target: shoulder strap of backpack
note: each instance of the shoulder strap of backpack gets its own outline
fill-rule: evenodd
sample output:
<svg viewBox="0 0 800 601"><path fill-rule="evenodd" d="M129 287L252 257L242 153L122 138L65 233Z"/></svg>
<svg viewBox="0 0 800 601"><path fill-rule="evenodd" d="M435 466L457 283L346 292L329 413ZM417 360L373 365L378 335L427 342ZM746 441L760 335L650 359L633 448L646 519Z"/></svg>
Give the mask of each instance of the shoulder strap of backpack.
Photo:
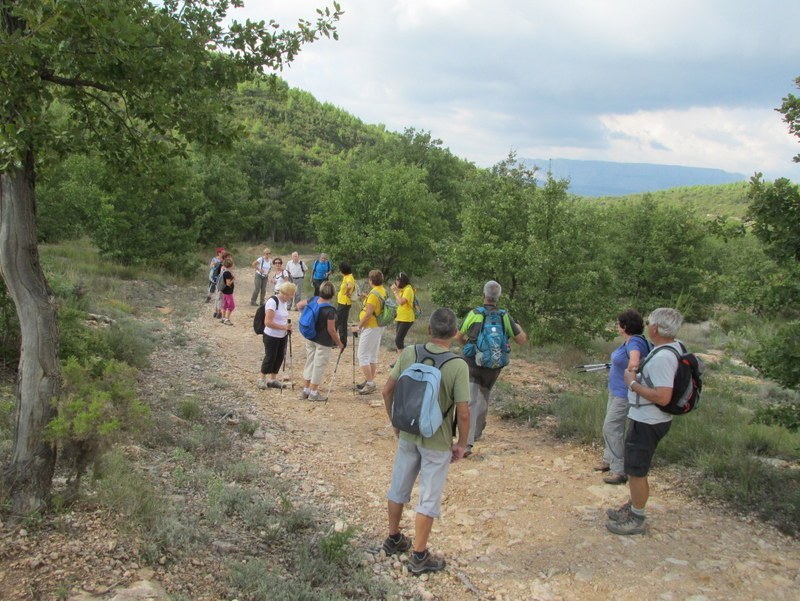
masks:
<svg viewBox="0 0 800 601"><path fill-rule="evenodd" d="M416 362L419 363L423 363L427 359L431 360L435 368L441 370L445 363L457 357L455 353L448 351L441 353L432 353L426 348L425 344L415 344Z"/></svg>
<svg viewBox="0 0 800 601"><path fill-rule="evenodd" d="M681 353L671 345L667 344L654 348L648 355L640 367L637 373L641 373L644 381L650 388L653 388L652 380L643 373L644 366L662 349L669 349L675 356L680 365L680 361ZM686 352L686 349L682 342L678 341L683 352ZM636 394L636 405L638 408L640 395Z"/></svg>
<svg viewBox="0 0 800 601"><path fill-rule="evenodd" d="M373 294L379 299L380 305L380 310L379 312L373 315L377 318L378 315L382 313L385 305L385 300L375 289L371 290L368 296Z"/></svg>

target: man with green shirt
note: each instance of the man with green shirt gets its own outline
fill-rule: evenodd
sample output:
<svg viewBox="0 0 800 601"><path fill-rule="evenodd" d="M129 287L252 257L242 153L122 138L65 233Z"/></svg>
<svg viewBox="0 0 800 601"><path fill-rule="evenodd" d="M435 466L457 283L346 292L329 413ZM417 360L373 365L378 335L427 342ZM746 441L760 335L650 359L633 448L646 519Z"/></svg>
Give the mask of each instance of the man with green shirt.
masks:
<svg viewBox="0 0 800 601"><path fill-rule="evenodd" d="M502 291L501 285L497 281L491 280L484 285L483 294L484 300L482 306L470 311L463 322L456 340L464 345L463 354L469 368L470 394L470 409L471 423L466 457L471 456L474 443L481 438L487 420L491 391L499 376L502 368L483 365L479 362L476 353L476 341L487 323L497 319L505 335L504 346L508 347L508 342L512 340L521 345L527 341L527 335L520 326L507 312L497 307ZM508 363L508 352L510 348L506 348L504 364Z"/></svg>
<svg viewBox="0 0 800 601"><path fill-rule="evenodd" d="M389 535L382 545L387 555L406 552L413 547L409 562L409 571L415 574L443 570L446 560L428 552L427 545L434 519L440 515L440 501L450 464L461 459L466 451L470 423L469 410L469 371L463 359L455 358L442 365L439 404L445 418L441 426L429 439L394 429L398 442L394 462L391 485L387 495ZM448 352L452 340L458 331L456 315L449 309L441 308L433 312L428 324L429 342L424 346L432 355ZM416 361L416 350L412 345L402 351L382 391L386 410L391 420L395 386L402 372ZM404 504L409 502L413 486L419 476L419 500L416 509L414 542L399 531ZM453 445L453 411L454 405L459 439Z"/></svg>

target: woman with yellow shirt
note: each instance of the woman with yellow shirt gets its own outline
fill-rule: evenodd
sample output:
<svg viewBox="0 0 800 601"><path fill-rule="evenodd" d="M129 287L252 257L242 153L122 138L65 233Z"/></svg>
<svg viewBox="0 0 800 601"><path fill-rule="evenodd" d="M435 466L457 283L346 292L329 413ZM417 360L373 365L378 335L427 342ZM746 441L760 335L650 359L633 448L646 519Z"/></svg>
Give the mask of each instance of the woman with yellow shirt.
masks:
<svg viewBox="0 0 800 601"><path fill-rule="evenodd" d="M340 271L343 277L337 297L337 303L335 327L343 344L343 350L347 346L347 325L350 311L355 293L356 284L350 265L343 261L340 265Z"/></svg>
<svg viewBox="0 0 800 601"><path fill-rule="evenodd" d="M387 297L387 292L383 285L384 277L380 270L371 270L369 274L369 281L372 288L365 298L362 310L359 315L359 321L352 331L359 335L358 354L358 361L366 380L357 386L360 394L364 395L374 393L377 389L375 378L377 368L378 354L382 335L385 328L378 325L376 316L380 314Z"/></svg>
<svg viewBox="0 0 800 601"><path fill-rule="evenodd" d="M391 288L397 302L396 319L395 317L396 327L395 347L398 354L403 350L405 337L415 320L414 304L415 292L411 285L407 274L401 272L396 279Z"/></svg>

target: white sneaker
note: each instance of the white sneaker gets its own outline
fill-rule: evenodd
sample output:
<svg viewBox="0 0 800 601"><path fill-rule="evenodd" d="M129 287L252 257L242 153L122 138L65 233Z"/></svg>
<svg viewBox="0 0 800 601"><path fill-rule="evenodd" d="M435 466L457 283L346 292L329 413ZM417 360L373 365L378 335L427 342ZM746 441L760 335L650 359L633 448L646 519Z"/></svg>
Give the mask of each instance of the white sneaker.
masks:
<svg viewBox="0 0 800 601"><path fill-rule="evenodd" d="M257 388L263 390L267 389L267 384L265 380L260 378L257 382Z"/></svg>
<svg viewBox="0 0 800 601"><path fill-rule="evenodd" d="M308 397L309 402L310 401L315 401L324 402L328 400L328 397L318 391L314 391L316 392L311 392Z"/></svg>

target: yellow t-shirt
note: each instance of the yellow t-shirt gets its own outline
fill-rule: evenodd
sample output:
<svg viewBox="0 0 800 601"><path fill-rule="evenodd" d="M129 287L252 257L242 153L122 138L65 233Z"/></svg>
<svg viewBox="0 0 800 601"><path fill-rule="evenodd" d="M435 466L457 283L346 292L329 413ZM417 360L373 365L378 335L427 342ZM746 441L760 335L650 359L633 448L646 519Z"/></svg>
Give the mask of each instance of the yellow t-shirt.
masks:
<svg viewBox="0 0 800 601"><path fill-rule="evenodd" d="M376 294L372 294L373 290L375 292L385 301L387 294L386 290L382 285L373 287L365 299L363 308L359 314L359 320L363 319L367 305L371 305L373 308L373 312L369 319L365 323L363 327L365 328L379 328L376 316L380 313L382 306L381 300L376 298Z"/></svg>
<svg viewBox="0 0 800 601"><path fill-rule="evenodd" d="M337 297L337 301L339 305L352 305L351 295L355 289L355 280L354 275L350 274L343 277Z"/></svg>
<svg viewBox="0 0 800 601"><path fill-rule="evenodd" d="M398 303L395 321L400 322L415 322L415 314L413 309L415 293L410 283L400 290L400 297L407 300L402 304Z"/></svg>

